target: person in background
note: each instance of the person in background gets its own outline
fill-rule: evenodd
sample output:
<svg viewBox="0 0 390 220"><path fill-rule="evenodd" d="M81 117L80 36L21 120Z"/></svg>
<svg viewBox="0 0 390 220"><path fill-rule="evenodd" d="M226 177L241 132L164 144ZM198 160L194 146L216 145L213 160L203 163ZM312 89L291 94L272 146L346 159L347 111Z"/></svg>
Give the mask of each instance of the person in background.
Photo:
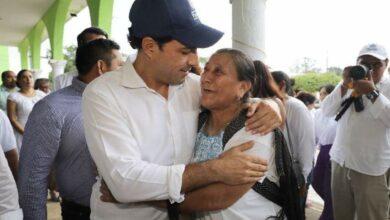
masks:
<svg viewBox="0 0 390 220"><path fill-rule="evenodd" d="M24 132L24 128L27 121L29 115L32 110L33 106L41 99L47 94L39 90L34 90L34 83L32 73L31 71L24 69L19 71L17 75L17 79L16 83L19 88L19 91L12 93L8 96L7 105L7 113L10 120L12 126L13 126L19 152L22 145L22 141Z"/></svg>
<svg viewBox="0 0 390 220"><path fill-rule="evenodd" d="M286 116L286 125L284 130L284 134L288 143L292 157L296 167L295 169L300 188L302 210L304 213L308 189L310 182L309 174L311 173L313 167L315 148L314 123L312 115L306 106L299 100L287 94L291 94L291 85L289 76L285 73L281 71L275 71L271 73L278 86L285 98Z"/></svg>
<svg viewBox="0 0 390 220"><path fill-rule="evenodd" d="M325 116L323 113L322 108L323 101L327 95L328 95L334 90L335 86L330 84L321 86L319 100L320 98L320 108L316 111L314 116L315 130L315 135L317 144L320 150L317 160L312 173L313 177L312 180L312 184L313 188L317 193L324 201L324 208L319 219L322 220L333 220L333 212L331 192L331 165L329 152L331 148L335 138L337 126L337 122L335 121L334 117Z"/></svg>
<svg viewBox="0 0 390 220"><path fill-rule="evenodd" d="M82 31L77 37L77 41L78 47L93 40L102 38L104 39L108 39L108 35L106 32L99 28L95 27L89 27ZM74 77L78 75L77 70L77 68L74 69L76 70L68 72L58 76L52 81L54 81L53 86L53 91L55 91L66 87L72 84L72 81Z"/></svg>
<svg viewBox="0 0 390 220"><path fill-rule="evenodd" d="M313 118L314 118L315 111L316 111L315 107L316 97L310 93L301 91L301 92L298 93L295 98L296 98L303 102L310 112Z"/></svg>
<svg viewBox="0 0 390 220"><path fill-rule="evenodd" d="M62 216L64 220L74 220L89 219L90 212L89 203L93 184L96 180L96 170L88 150L84 134L81 106L82 95L86 85L96 78L109 71L118 69L123 63L118 44L110 40L104 39L98 39L79 46L76 53L76 65L79 75L73 79L72 85L52 93L37 103L32 112L26 126L25 139L20 156L20 172L18 185L20 196L20 204L23 209L26 219L46 219L46 187L49 180L48 175L51 169L54 168L58 190L62 199L61 204Z"/></svg>
<svg viewBox="0 0 390 220"><path fill-rule="evenodd" d="M39 90L47 94L49 94L51 92L50 89L50 83L49 79L45 78L38 78L40 79L36 79L34 84L34 88L35 90Z"/></svg>
<svg viewBox="0 0 390 220"><path fill-rule="evenodd" d="M343 79L327 97L322 102L322 108L324 115L331 117L338 116L336 136L330 154L332 165L331 187L332 191L333 212L335 220L346 220L361 219L368 220L389 219L390 199L390 138L390 78L388 74L384 74L389 62L386 49L381 45L373 43L363 46L356 59L356 64L363 65L369 69L365 79L355 80L351 77L351 66L345 68L343 72ZM364 110L357 113L354 103L345 111L341 118L339 113L345 100L353 100L359 96L363 99Z"/></svg>
<svg viewBox="0 0 390 220"><path fill-rule="evenodd" d="M0 109L6 112L7 112L7 99L9 94L17 91L16 84L16 74L12 71L9 70L2 72L1 77L3 83L0 87Z"/></svg>

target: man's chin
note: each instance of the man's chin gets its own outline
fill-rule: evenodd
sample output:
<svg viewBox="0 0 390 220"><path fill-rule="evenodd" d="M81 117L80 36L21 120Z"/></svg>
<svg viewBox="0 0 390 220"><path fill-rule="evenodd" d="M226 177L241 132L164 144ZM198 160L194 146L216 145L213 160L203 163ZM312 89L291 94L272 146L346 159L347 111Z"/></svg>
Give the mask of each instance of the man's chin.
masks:
<svg viewBox="0 0 390 220"><path fill-rule="evenodd" d="M183 83L184 83L185 79L186 78L181 78L183 79L177 79L173 80L168 84L173 85L179 85Z"/></svg>

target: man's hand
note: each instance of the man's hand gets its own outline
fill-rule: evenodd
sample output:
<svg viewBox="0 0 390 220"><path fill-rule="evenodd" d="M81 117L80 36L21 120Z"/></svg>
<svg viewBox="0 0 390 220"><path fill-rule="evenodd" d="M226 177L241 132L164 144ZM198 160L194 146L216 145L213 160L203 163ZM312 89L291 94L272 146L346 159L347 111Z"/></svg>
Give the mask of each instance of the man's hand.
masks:
<svg viewBox="0 0 390 220"><path fill-rule="evenodd" d="M268 133L275 129L275 128L280 127L283 122L283 117L280 112L284 112L284 109L279 109L284 107L278 104L273 100L275 102L275 106L271 105L270 101L266 101L258 99L251 99L252 102L248 104L248 112L247 116L249 117L246 123L246 130L249 131L253 134L261 134L263 135Z"/></svg>
<svg viewBox="0 0 390 220"><path fill-rule="evenodd" d="M104 180L101 181L100 192L103 194L100 197L101 201L105 202L114 203L119 203L114 197L106 184Z"/></svg>
<svg viewBox="0 0 390 220"><path fill-rule="evenodd" d="M258 181L264 174L267 170L267 161L257 157L246 154L245 151L253 147L253 142L248 142L232 148L220 155L218 159L215 160L215 170L219 180L224 183L230 185L237 185L249 183Z"/></svg>
<svg viewBox="0 0 390 220"><path fill-rule="evenodd" d="M358 81L353 81L353 88L356 95L359 96L370 93L371 92L375 90L375 85L372 78L371 71L369 71L367 79L357 80Z"/></svg>

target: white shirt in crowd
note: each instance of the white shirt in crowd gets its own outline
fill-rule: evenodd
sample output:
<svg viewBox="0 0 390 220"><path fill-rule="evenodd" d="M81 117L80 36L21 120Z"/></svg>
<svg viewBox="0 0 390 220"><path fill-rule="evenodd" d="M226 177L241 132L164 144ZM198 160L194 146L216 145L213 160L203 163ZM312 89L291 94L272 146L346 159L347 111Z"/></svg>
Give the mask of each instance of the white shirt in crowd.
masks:
<svg viewBox="0 0 390 220"><path fill-rule="evenodd" d="M364 174L376 176L382 175L390 168L390 143L389 139L390 135L390 79L388 75L384 74L381 80L376 85L380 92L379 96L374 103L369 100L363 94L363 101L365 108L362 112L355 112L353 105L348 109L338 122L338 126L334 143L330 153L331 159L341 165ZM341 83L339 83L331 94L327 96L323 102L323 113L329 116L335 116L340 109L342 101L349 97L352 91L350 89L342 99L341 94Z"/></svg>
<svg viewBox="0 0 390 220"><path fill-rule="evenodd" d="M287 143L290 149L290 152L294 154L294 159L298 160L300 164L302 171L303 176L304 176L306 180L313 167L314 154L315 150L314 123L312 115L303 102L293 97L289 96L285 103L287 124L286 128L284 130L284 134ZM289 142L290 142L288 137L290 137L292 147ZM286 131L288 126L288 132Z"/></svg>
<svg viewBox="0 0 390 220"><path fill-rule="evenodd" d="M267 199L252 189L251 189L243 195L240 199L231 206L224 210L204 213L200 219L211 220L234 220L238 219L242 220L263 219L273 216L277 216L278 212L280 211L281 207ZM268 170L263 178L258 182L262 182L266 176L271 181L279 185L279 178L277 174L275 162L275 151L273 142L274 138L273 132L263 136L257 135L253 135L243 129L240 130L227 142L225 151L233 147L248 141L253 141L254 145L252 149L245 152L268 160Z"/></svg>
<svg viewBox="0 0 390 220"><path fill-rule="evenodd" d="M318 145L328 145L333 144L336 135L337 123L334 116L329 117L329 116L324 115L322 108L321 106L314 114L315 132L316 142L317 140Z"/></svg>
<svg viewBox="0 0 390 220"><path fill-rule="evenodd" d="M196 134L199 109L200 87L199 76L191 75L187 76L183 84L169 87L169 94L167 99L148 87L136 72L129 59L120 70L108 73L98 78L88 85L83 95L83 114L86 138L90 152L97 166L99 174L103 177L116 199L123 203L133 203L129 204L113 204L100 201L100 180L94 185L91 200L91 219L168 219L166 210L155 208L149 205L134 202L169 199L180 203L185 197L181 194L182 176L185 166L192 157Z"/></svg>
<svg viewBox="0 0 390 220"><path fill-rule="evenodd" d="M56 77L55 77L53 85L53 91L57 91L58 90L66 87L72 84L72 81L74 77L78 75L78 71L76 70L74 70L60 75Z"/></svg>
<svg viewBox="0 0 390 220"><path fill-rule="evenodd" d="M4 153L17 148L17 146L15 136L13 130L13 129L9 120L5 113L0 109L0 144L2 147Z"/></svg>
<svg viewBox="0 0 390 220"><path fill-rule="evenodd" d="M7 161L5 157L4 153L0 153L0 220L23 220L23 213L19 206L18 193L15 181L13 176L11 172Z"/></svg>

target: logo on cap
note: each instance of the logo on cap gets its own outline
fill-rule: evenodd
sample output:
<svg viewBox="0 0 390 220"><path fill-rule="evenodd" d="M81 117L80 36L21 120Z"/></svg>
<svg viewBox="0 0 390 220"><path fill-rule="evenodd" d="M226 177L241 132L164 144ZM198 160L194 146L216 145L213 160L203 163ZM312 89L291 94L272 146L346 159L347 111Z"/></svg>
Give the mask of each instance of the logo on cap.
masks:
<svg viewBox="0 0 390 220"><path fill-rule="evenodd" d="M191 8L191 14L194 20L194 21L199 22L200 22L200 20L198 16L191 0L188 0L188 2Z"/></svg>

